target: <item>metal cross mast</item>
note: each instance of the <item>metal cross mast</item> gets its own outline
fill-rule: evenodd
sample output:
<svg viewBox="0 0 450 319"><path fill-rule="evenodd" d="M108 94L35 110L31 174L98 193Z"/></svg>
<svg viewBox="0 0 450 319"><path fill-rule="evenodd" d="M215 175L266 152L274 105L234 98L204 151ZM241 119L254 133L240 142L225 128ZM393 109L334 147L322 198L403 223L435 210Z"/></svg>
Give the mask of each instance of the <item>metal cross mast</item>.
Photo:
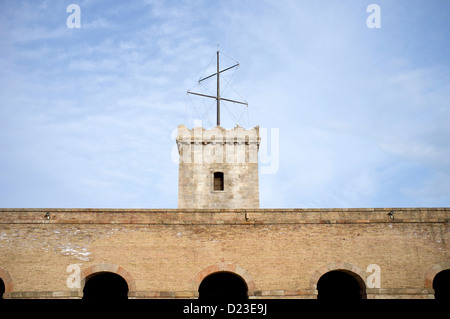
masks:
<svg viewBox="0 0 450 319"><path fill-rule="evenodd" d="M232 66L222 70L220 70L219 65L219 51L217 51L217 72L201 79L197 82L199 83L214 76L217 76L217 91L216 96L207 95L193 92L189 91L186 93L205 97L212 98L216 99L217 103L217 126L220 126L220 101L222 100L230 102L242 104L248 106L248 102L242 102L228 99L220 97L220 73L224 72L240 65L238 63Z"/></svg>

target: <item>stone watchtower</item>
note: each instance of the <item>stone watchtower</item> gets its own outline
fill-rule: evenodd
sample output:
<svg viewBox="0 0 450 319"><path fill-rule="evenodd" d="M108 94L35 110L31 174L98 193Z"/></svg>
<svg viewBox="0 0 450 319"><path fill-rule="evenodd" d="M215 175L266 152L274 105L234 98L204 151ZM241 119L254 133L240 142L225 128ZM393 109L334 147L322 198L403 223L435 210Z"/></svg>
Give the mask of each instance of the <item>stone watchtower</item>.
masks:
<svg viewBox="0 0 450 319"><path fill-rule="evenodd" d="M191 131L184 125L178 126L177 143L179 155L179 165L178 208L228 208L232 209L241 208L259 208L258 161L258 153L260 140L258 127L247 130L237 125L234 129L227 130L219 126L209 130L199 127L194 127Z"/></svg>
<svg viewBox="0 0 450 319"><path fill-rule="evenodd" d="M246 102L232 100L221 97L220 92L220 74L226 71L239 66L239 63L220 71L219 62L219 51L217 51L217 72L199 80L199 83L215 76L217 80L217 96L206 95L189 91L186 93L214 99L217 101L217 127L207 130L201 127L194 127L191 131L183 125L178 126L177 139L177 144L179 155L179 185L178 208L214 208L218 209L259 208L258 161L258 153L260 140L258 127L246 130L238 125L234 129L226 130L220 126L220 102L224 101L241 104L248 106Z"/></svg>

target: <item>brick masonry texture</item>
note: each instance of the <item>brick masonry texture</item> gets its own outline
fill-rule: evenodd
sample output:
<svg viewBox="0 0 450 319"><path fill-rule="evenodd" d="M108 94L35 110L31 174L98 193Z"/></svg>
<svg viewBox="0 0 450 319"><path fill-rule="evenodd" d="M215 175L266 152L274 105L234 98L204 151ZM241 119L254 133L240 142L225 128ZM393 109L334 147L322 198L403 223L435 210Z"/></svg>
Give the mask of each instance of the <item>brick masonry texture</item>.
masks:
<svg viewBox="0 0 450 319"><path fill-rule="evenodd" d="M367 298L433 298L432 279L441 270L450 269L449 238L450 208L373 208L369 209L53 209L0 209L0 277L5 283L5 298L77 298L82 296L82 289L69 289L65 283L69 274L65 269L72 264L79 264L84 278L98 271L108 271L118 273L128 281L130 298L197 298L198 287L204 277L216 271L231 271L242 277L248 285L250 298L317 298L316 284L322 274L335 269L344 269L355 274L365 281L370 273L366 272L367 265L378 264L381 271L381 288L367 289ZM392 209L395 213L393 219L387 215Z"/></svg>

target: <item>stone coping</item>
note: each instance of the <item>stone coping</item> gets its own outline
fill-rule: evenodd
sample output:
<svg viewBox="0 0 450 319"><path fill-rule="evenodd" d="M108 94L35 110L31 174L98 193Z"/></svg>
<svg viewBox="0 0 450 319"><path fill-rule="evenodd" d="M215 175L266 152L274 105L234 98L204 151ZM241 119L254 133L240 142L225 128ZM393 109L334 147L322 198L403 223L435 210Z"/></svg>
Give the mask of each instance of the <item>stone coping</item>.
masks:
<svg viewBox="0 0 450 319"><path fill-rule="evenodd" d="M42 224L133 224L156 225L251 225L278 224L361 224L384 223L448 223L450 219L450 207L434 208L419 207L421 208L319 208L303 209L299 208L285 209L117 209L81 208L0 208L0 224L19 224L23 223ZM388 215L392 211L394 215Z"/></svg>
<svg viewBox="0 0 450 319"><path fill-rule="evenodd" d="M388 212L392 210L395 211L445 211L450 212L450 207L381 207L377 208L250 208L228 209L197 209L189 208L191 209L165 208L0 208L0 212L32 212L37 211L44 212L48 211L71 212L134 212L138 213L161 212L183 212L188 213L197 212L201 213L222 212Z"/></svg>

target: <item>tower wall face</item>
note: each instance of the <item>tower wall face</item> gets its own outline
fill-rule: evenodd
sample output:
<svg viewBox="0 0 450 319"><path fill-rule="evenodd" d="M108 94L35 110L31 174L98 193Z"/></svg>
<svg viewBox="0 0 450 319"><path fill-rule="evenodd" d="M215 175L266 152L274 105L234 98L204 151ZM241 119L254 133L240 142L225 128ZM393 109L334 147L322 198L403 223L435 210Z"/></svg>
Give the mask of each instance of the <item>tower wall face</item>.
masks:
<svg viewBox="0 0 450 319"><path fill-rule="evenodd" d="M248 130L238 126L230 130L218 127L208 130L200 127L196 127L190 130L183 125L178 126L177 144L179 155L179 185L178 208L259 208L258 158L259 140L259 126ZM215 189L214 173L223 173L222 189ZM221 184L217 180L216 185Z"/></svg>

